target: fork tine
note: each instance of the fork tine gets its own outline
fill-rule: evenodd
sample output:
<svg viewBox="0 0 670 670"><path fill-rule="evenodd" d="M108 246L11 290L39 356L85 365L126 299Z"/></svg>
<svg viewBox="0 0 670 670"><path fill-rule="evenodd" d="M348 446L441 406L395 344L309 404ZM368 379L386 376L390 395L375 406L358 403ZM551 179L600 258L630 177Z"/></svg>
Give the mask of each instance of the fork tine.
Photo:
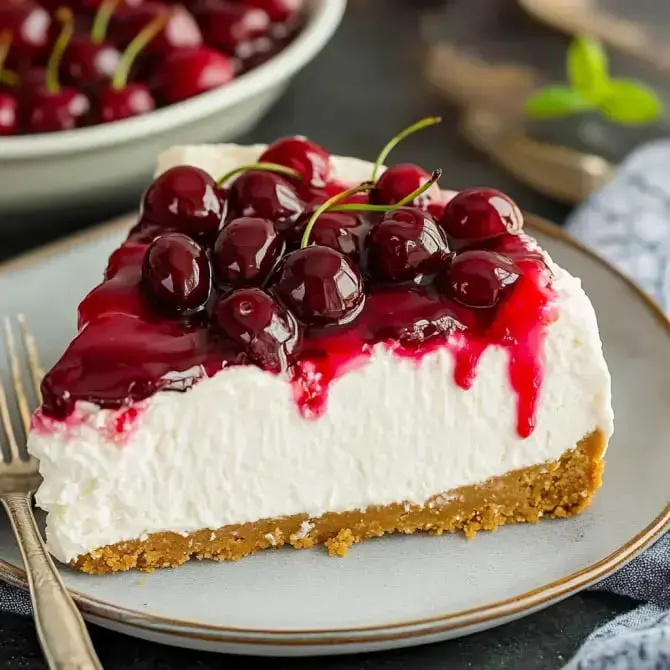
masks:
<svg viewBox="0 0 670 670"><path fill-rule="evenodd" d="M7 349L7 353L10 364L13 387L16 397L17 403L26 437L29 433L31 416L27 399L25 393L21 376L20 365L16 349L11 323L9 319L5 317L4 326Z"/></svg>
<svg viewBox="0 0 670 670"><path fill-rule="evenodd" d="M28 328L25 318L23 314L18 314L18 320L22 337L23 344L27 353L27 357L37 405L42 405L41 383L44 373L40 363L35 340Z"/></svg>
<svg viewBox="0 0 670 670"><path fill-rule="evenodd" d="M10 461L16 462L20 461L20 453L15 434L13 429L4 384L0 379L0 418L3 428L8 440L10 451Z"/></svg>

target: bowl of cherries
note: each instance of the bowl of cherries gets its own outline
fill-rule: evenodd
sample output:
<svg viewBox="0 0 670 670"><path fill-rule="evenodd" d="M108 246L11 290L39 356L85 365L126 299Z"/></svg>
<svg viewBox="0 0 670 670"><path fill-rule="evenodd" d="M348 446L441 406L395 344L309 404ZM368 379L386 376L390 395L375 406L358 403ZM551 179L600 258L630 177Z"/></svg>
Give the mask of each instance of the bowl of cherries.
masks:
<svg viewBox="0 0 670 670"><path fill-rule="evenodd" d="M0 0L0 211L19 214L94 206L116 199L130 200L152 174L152 157L170 145L229 140L249 130L281 95L291 78L319 52L334 33L343 14L347 0L184 0L180 3L163 0Z"/></svg>

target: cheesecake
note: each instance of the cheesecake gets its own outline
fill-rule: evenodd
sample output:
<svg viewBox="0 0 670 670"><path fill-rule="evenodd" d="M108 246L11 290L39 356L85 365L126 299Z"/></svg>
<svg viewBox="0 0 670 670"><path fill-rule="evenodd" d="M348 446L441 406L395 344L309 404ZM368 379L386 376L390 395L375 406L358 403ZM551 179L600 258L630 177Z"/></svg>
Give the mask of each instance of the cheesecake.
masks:
<svg viewBox="0 0 670 670"><path fill-rule="evenodd" d="M578 280L554 262L523 228L523 214L507 196L493 189L441 190L435 174L409 164L382 166L354 158L333 156L306 138L292 136L268 146L210 145L171 148L159 156L155 178L144 194L138 220L109 260L102 280L80 303L76 336L42 382L43 404L34 415L28 448L39 460L43 481L35 499L47 514L46 541L53 556L76 569L94 574L177 566L192 558L236 560L266 548L323 546L333 555L343 556L353 543L387 534L463 532L467 537L505 524L576 515L588 506L601 483L606 448L613 429L610 382L593 307Z"/></svg>

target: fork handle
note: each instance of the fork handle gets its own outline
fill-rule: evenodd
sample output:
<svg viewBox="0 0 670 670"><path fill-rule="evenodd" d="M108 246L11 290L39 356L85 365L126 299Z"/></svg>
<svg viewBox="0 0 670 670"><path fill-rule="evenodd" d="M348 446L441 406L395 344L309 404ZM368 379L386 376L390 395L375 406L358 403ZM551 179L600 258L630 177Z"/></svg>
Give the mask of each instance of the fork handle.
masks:
<svg viewBox="0 0 670 670"><path fill-rule="evenodd" d="M50 670L102 670L84 622L76 606L64 586L59 573L49 555L36 524L31 507L32 494L26 493L3 494L0 498L8 514L19 545L28 579L36 627L42 649Z"/></svg>

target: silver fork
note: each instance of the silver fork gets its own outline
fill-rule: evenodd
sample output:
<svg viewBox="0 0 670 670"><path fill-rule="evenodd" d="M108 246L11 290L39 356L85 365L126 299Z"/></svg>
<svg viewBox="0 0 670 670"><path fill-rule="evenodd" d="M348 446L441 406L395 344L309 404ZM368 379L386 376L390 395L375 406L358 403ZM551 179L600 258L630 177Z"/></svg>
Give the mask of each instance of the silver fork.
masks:
<svg viewBox="0 0 670 670"><path fill-rule="evenodd" d="M14 429L4 384L0 378L0 419L8 448L9 460L0 460L0 499L8 514L20 549L28 579L37 633L49 668L61 670L90 670L102 668L95 652L82 617L62 583L59 573L49 555L36 524L31 505L33 495L41 480L38 470L38 461L33 457L23 457L16 437L22 433ZM31 419L30 404L24 389L22 368L13 333L11 321L5 318L4 327L7 353L13 388L21 420L23 437L27 439ZM42 375L34 339L29 332L22 316L17 319L37 405L41 402L40 386Z"/></svg>

